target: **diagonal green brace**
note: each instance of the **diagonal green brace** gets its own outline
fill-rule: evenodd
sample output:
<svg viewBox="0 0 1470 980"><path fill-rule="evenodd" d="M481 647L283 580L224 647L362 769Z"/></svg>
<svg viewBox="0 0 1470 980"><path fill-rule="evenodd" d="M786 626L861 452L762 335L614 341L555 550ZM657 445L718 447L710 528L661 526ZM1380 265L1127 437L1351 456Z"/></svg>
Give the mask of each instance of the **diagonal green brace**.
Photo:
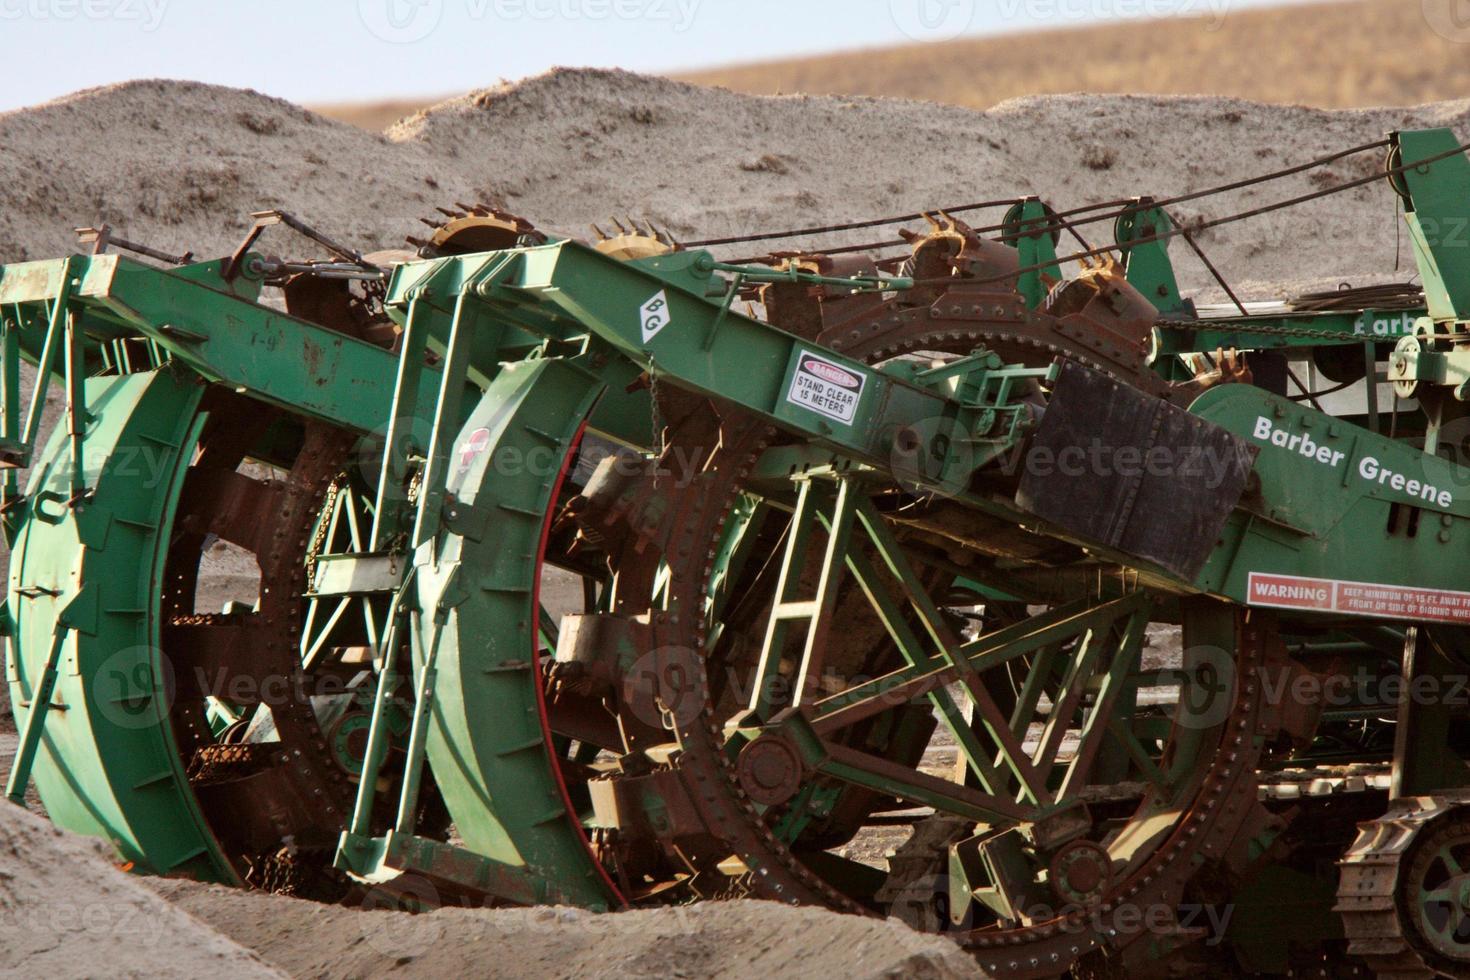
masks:
<svg viewBox="0 0 1470 980"><path fill-rule="evenodd" d="M6 797L13 803L24 805L25 792L40 743L56 684L61 652L71 627L66 625L64 613L56 625L50 647L39 678L31 693L30 707L5 789ZM17 661L16 637L8 635L6 639L12 664Z"/></svg>

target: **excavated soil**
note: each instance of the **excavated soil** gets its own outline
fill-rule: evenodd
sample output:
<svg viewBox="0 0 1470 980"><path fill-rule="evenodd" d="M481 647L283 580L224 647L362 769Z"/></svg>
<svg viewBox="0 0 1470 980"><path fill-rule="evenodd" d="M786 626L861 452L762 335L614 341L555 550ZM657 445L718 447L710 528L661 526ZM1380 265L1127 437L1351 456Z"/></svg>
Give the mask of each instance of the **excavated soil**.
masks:
<svg viewBox="0 0 1470 980"><path fill-rule="evenodd" d="M185 882L155 881L152 886L174 903L298 978L442 977L469 974L491 978L554 977L596 977L805 978L818 975L854 978L909 977L932 980L982 976L975 962L946 939L914 932L900 923L748 900L601 915L570 908L503 909L497 910L448 908L417 916L397 911L330 906Z"/></svg>
<svg viewBox="0 0 1470 980"><path fill-rule="evenodd" d="M117 870L108 860L109 850L104 843L64 833L42 818L0 800L0 937L0 976L177 978L184 980L213 975L227 975L248 980L286 976L253 953L215 931L176 903L166 901L140 879Z"/></svg>
<svg viewBox="0 0 1470 980"><path fill-rule="evenodd" d="M369 900L358 906L335 906L178 880L140 879L113 867L106 844L61 831L39 816L0 803L0 976L179 978L224 975L241 978L434 978L469 975L497 978L546 977L806 977L825 970L850 978L915 977L925 980L956 980L982 975L973 960L946 939L914 932L901 924L750 900L601 916L571 908L499 909L448 908L418 916Z"/></svg>
<svg viewBox="0 0 1470 980"><path fill-rule="evenodd" d="M1058 208L1140 194L1160 196L1202 189L1380 138L1394 128L1446 125L1470 131L1470 100L1401 109L1325 110L1264 105L1228 98L1070 95L1015 99L983 112L931 103L863 98L746 95L617 71L560 69L526 81L449 100L397 124L386 135L371 133L254 92L181 82L141 81L86 91L43 105L0 115L1 262L58 255L73 247L72 227L106 221L124 236L170 251L219 256L240 240L255 209L282 207L362 250L399 246L438 205L479 201L503 205L550 230L579 235L614 216L646 217L685 240L842 221L1036 193ZM1380 183L1272 216L1203 232L1199 242L1241 291L1255 295L1346 281L1358 283L1394 277L1396 234L1392 193ZM1382 163L1375 151L1317 171L1178 207L1180 220L1213 218L1374 172ZM1186 289L1210 288L1209 273L1182 247L1175 249ZM282 233L265 246L291 256L309 251ZM1090 240L1108 241L1111 228L1086 228ZM996 220L999 208L970 216L975 224ZM825 238L828 243L860 240L870 232Z"/></svg>
<svg viewBox="0 0 1470 980"><path fill-rule="evenodd" d="M1056 96L1013 100L984 112L917 102L831 97L756 97L614 71L562 71L451 100L401 122L385 135L370 133L258 93L190 83L139 80L0 115L0 263L57 256L74 248L73 227L108 222L118 234L166 250L211 258L232 249L259 208L282 207L362 251L399 246L438 205L482 201L525 215L549 231L582 235L611 216L647 218L684 240L826 223L1036 193L1058 208L1141 194L1172 195L1235 180L1379 138L1393 128L1448 125L1470 133L1470 100L1411 108L1329 111L1196 97ZM598 917L572 910L446 910L426 916L318 905L179 882L143 884L109 867L99 846L62 834L32 815L0 805L0 970L45 975L195 976L224 969L242 977L278 975L268 963L302 977L487 975L494 976L968 976L977 968L947 941L914 933L897 924L748 901ZM1397 235L1393 196L1379 183L1269 217L1201 233L1199 242L1241 293L1258 298L1312 288L1407 278L1413 266ZM1325 169L1178 207L1181 220L1206 220L1373 173L1382 163L1375 151ZM1221 295L1200 262L1176 249L1182 286L1205 299ZM264 247L294 258L314 255L305 244L274 231ZM221 595L251 577L221 556ZM0 713L0 760L14 748L9 711ZM856 233L819 240L828 246L864 240ZM980 225L1000 217L994 208L966 217ZM730 259L761 248L735 245L720 252ZM1086 229L1092 241L1108 241L1110 228ZM818 244L798 237L782 247Z"/></svg>

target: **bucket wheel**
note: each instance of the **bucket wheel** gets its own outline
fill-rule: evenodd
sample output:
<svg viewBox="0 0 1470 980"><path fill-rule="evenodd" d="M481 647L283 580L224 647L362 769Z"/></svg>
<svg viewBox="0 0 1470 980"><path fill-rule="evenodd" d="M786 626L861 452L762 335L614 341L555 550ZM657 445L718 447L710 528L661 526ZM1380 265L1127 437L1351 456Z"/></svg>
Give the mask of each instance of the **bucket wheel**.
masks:
<svg viewBox="0 0 1470 980"><path fill-rule="evenodd" d="M209 392L191 467L187 470L164 569L162 649L173 671L175 688L169 716L196 795L215 834L244 880L260 887L293 890L290 869L304 855L328 847L351 805L348 775L335 763L312 702L320 694L315 679L304 672L298 650L306 587L302 560L327 486L343 464L354 440L350 435L319 424L303 424L279 412L260 425L239 425L243 413L261 422L261 407L224 392ZM220 554L234 554L247 575L230 582L229 601L214 609L208 606L212 567Z"/></svg>
<svg viewBox="0 0 1470 980"><path fill-rule="evenodd" d="M649 624L644 680L627 693L658 708L675 741L605 781L598 821L629 835L654 833L697 895L743 895L905 916L955 935L988 969L1015 976L1055 976L1090 954L1116 954L1143 934L1119 925L1144 911L1157 916L1166 942L1196 939L1172 915L1199 863L1224 859L1255 807L1254 760L1275 722L1263 712L1255 671L1285 655L1268 619L1246 620L1227 606L1130 587L1098 593L1095 583L1126 580L1066 546L986 515L983 490L954 488L954 497L908 492L900 459L889 474L847 470L839 461L784 446L775 430L703 404L668 403L659 414L673 420L662 473L678 458L698 460L692 485L674 490L651 483L617 509L629 525L628 545L613 563L619 588L612 614ZM872 361L988 345L966 329L884 334L868 350L846 350ZM1177 666L1144 668L1141 651L1151 621L1182 622L1189 651ZM1033 339L1001 339L1036 361L1067 353ZM678 818L652 819L639 802L654 796L696 830L681 835ZM1175 688L1179 707L1171 718L1149 688Z"/></svg>

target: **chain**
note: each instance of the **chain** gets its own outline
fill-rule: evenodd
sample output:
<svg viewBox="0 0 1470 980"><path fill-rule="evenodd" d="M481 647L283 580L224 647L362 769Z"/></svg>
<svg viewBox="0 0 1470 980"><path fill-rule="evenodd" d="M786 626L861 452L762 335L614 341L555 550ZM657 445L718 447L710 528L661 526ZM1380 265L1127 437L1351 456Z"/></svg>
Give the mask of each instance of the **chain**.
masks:
<svg viewBox="0 0 1470 980"><path fill-rule="evenodd" d="M326 538L330 528L333 509L346 481L346 474L340 474L329 485L322 505L312 539L305 555L305 564L308 585L314 581L317 560L327 543Z"/></svg>
<svg viewBox="0 0 1470 980"><path fill-rule="evenodd" d="M1344 334L1341 330L1331 330L1265 325L1253 327L1234 327L1234 332L1264 335L1342 341L1359 335ZM1161 320L1155 321L1154 326L1162 330L1186 331L1195 331L1203 329L1212 329L1223 332L1230 331L1231 327L1213 327L1208 320ZM1361 340L1370 340L1375 339L1362 335Z"/></svg>

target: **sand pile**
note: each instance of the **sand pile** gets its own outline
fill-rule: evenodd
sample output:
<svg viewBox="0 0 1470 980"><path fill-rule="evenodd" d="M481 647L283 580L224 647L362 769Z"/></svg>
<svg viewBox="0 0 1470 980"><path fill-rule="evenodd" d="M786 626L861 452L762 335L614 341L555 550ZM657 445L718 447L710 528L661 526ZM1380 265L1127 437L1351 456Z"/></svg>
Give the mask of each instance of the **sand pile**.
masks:
<svg viewBox="0 0 1470 980"><path fill-rule="evenodd" d="M361 906L335 906L184 881L134 878L111 866L106 844L63 832L36 815L0 801L0 974L5 976L194 978L223 972L247 980L271 977L436 980L449 976L710 977L763 976L795 980L820 973L859 979L897 977L943 980L984 976L975 961L946 938L914 932L900 923L751 900L603 915L568 908L502 909L447 908L424 916L383 909L373 899Z"/></svg>
<svg viewBox="0 0 1470 980"><path fill-rule="evenodd" d="M109 866L105 844L61 832L43 819L0 800L0 937L0 974L51 977L105 976L191 979L220 973L239 978L279 978L284 974L145 887L142 881Z"/></svg>
<svg viewBox="0 0 1470 980"><path fill-rule="evenodd" d="M983 976L975 961L946 939L914 932L901 924L767 902L739 901L605 915L564 908L486 910L445 908L427 915L343 908L177 881L154 881L152 885L178 905L299 978L354 977L437 978L470 974L487 977L700 977L704 978L837 976L857 980L899 976L924 980Z"/></svg>
<svg viewBox="0 0 1470 980"><path fill-rule="evenodd" d="M491 910L450 908L419 916L372 907L333 906L176 880L134 878L111 866L105 844L66 833L19 807L0 805L0 975L190 978L225 973L237 978L440 978L449 976L730 977L754 975L793 979L821 972L853 978L910 977L942 979L982 976L975 962L947 939L913 932L902 924L752 900L602 916L568 908Z"/></svg>
<svg viewBox="0 0 1470 980"><path fill-rule="evenodd" d="M1394 128L1447 125L1470 133L1470 101L1397 109L1325 111L1202 97L1054 96L1013 100L985 112L925 103L861 98L751 96L615 71L559 70L524 82L447 101L398 124L386 136L357 129L258 93L191 83L148 81L90 90L45 105L0 115L0 184L9 190L0 218L0 262L57 255L73 247L72 226L108 221L124 235L170 250L220 255L244 233L250 210L281 206L362 249L397 246L435 206L475 200L501 204L551 230L581 235L610 215L648 217L686 240L866 217L1034 193L1060 208L1130 195L1186 192L1256 174L1379 137ZM1246 292L1394 278L1395 205L1387 188L1377 184L1275 216L1205 232L1200 239L1218 266ZM1379 155L1367 153L1318 172L1179 207L1182 219L1215 217L1375 171ZM1186 289L1206 288L1209 275L1181 246L1175 254ZM282 237L269 247L304 255L304 246ZM1099 225L1085 229L1092 240L1108 241L1112 229ZM997 219L993 211L974 216L974 224Z"/></svg>

